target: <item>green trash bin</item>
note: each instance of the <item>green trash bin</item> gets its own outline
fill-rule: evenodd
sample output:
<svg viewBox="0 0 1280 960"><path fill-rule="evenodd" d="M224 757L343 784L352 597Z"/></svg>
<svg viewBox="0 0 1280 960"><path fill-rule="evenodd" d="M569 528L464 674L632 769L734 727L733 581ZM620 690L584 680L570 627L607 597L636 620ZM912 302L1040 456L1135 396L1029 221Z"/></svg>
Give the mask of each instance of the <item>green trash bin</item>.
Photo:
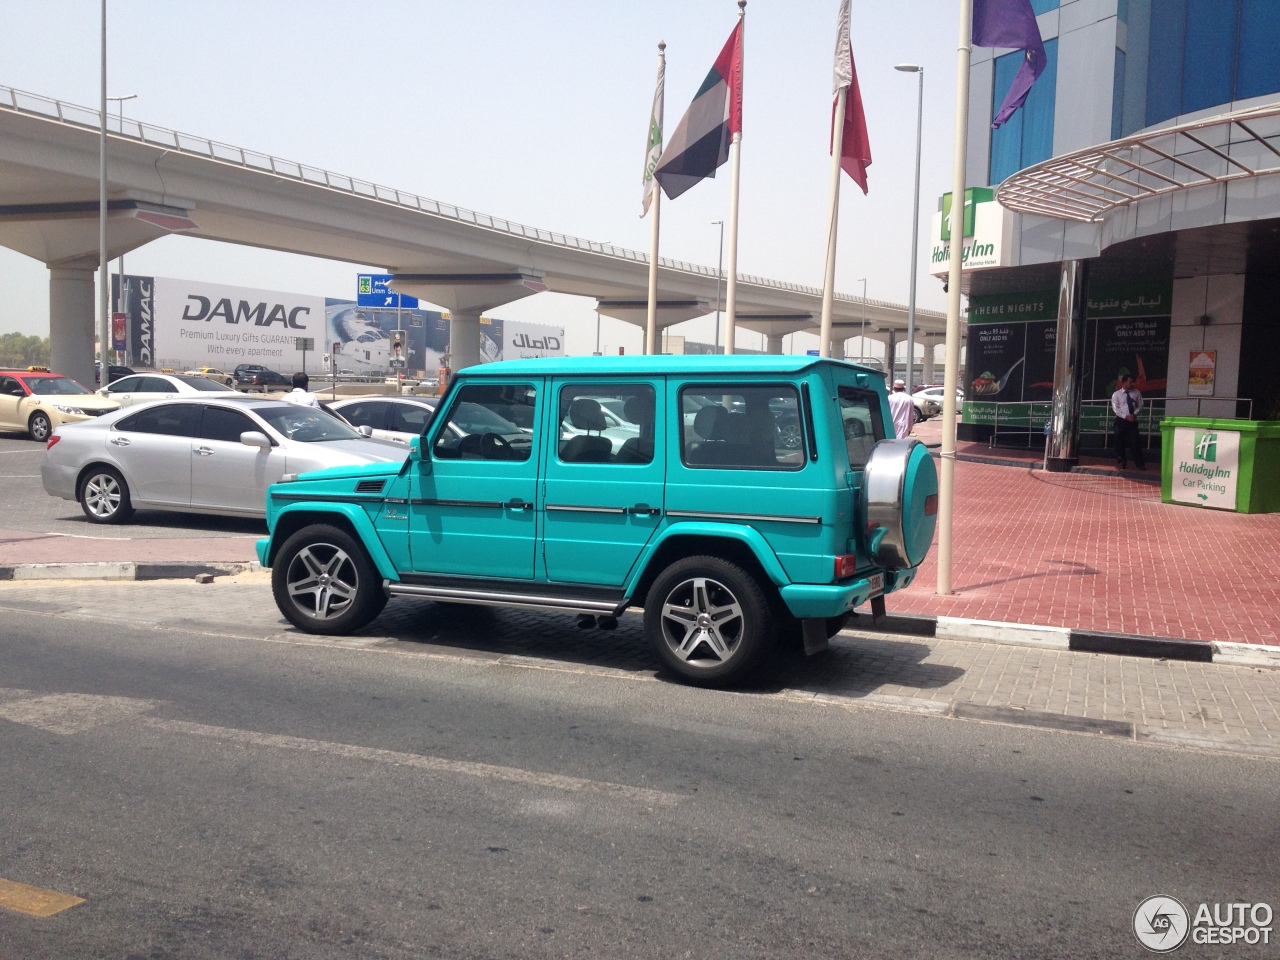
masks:
<svg viewBox="0 0 1280 960"><path fill-rule="evenodd" d="M1246 513L1280 512L1280 421L1254 421L1181 417L1172 417L1161 420L1162 446L1162 501Z"/></svg>

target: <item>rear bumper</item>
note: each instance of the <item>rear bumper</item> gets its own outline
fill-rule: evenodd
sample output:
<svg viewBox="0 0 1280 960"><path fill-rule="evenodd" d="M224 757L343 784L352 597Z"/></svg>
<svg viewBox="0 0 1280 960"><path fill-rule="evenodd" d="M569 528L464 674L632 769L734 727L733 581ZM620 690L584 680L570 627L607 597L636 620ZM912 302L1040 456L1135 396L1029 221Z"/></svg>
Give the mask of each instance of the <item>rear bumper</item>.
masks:
<svg viewBox="0 0 1280 960"><path fill-rule="evenodd" d="M76 500L76 486L77 472L74 466L64 464L52 463L46 458L41 465L41 476L44 489L49 495L68 500Z"/></svg>
<svg viewBox="0 0 1280 960"><path fill-rule="evenodd" d="M872 593L871 582L866 578L859 578L840 584L789 584L779 588L780 595L789 612L798 619L824 618L837 617L868 601ZM885 571L885 594L903 588L914 580L917 570L913 568L895 571Z"/></svg>

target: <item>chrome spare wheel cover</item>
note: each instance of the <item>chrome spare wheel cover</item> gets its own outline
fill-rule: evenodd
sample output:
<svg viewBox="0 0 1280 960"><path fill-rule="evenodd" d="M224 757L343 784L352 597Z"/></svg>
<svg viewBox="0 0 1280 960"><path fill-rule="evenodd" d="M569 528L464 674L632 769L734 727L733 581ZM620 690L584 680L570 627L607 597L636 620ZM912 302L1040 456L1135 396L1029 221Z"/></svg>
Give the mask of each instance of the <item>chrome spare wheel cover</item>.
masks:
<svg viewBox="0 0 1280 960"><path fill-rule="evenodd" d="M86 481L83 494L85 503L94 516L104 518L112 516L120 507L122 496L120 485L110 474L98 474L91 477Z"/></svg>
<svg viewBox="0 0 1280 960"><path fill-rule="evenodd" d="M359 584L357 570L351 557L339 547L325 543L311 543L300 550L293 558L286 573L288 592L293 603L308 616L320 620L333 619L343 614L355 599Z"/></svg>
<svg viewBox="0 0 1280 960"><path fill-rule="evenodd" d="M864 546L870 558L879 566L895 569L907 568L914 565L908 556L904 526L904 484L913 449L920 441L907 438L880 441L875 444L865 468L861 495L861 512L864 522Z"/></svg>
<svg viewBox="0 0 1280 960"><path fill-rule="evenodd" d="M746 624L742 609L735 596L722 584L709 578L695 577L681 582L671 590L663 602L661 618L662 638L674 655L692 667L712 668L727 662L738 650Z"/></svg>

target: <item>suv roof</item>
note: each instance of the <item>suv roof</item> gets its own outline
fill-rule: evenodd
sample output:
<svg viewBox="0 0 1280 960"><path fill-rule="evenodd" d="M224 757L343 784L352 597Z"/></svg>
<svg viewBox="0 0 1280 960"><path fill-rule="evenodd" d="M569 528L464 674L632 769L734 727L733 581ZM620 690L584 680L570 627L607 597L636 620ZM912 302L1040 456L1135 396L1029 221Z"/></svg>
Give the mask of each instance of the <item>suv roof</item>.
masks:
<svg viewBox="0 0 1280 960"><path fill-rule="evenodd" d="M571 375L597 374L608 375L682 374L756 374L761 373L792 374L820 364L834 364L885 377L884 371L841 361L810 356L763 355L707 356L687 355L651 356L641 355L625 356L549 357L497 361L467 368L458 373L468 376Z"/></svg>

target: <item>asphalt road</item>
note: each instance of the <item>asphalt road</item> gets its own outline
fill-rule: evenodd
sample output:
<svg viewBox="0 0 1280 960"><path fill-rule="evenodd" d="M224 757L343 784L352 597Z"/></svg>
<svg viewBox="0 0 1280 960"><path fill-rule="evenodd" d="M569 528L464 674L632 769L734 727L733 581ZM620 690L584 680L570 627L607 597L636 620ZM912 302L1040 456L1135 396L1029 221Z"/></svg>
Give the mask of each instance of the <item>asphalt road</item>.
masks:
<svg viewBox="0 0 1280 960"><path fill-rule="evenodd" d="M0 878L85 898L85 902L45 919L0 909L0 956L148 958L655 957L1143 957L1129 926L1139 901L1160 892L1188 901L1277 900L1276 762L1149 746L1136 742L789 699L767 689L715 693L679 686L645 671L608 671L557 658L485 656L489 651L375 637L302 644L288 631L233 637L194 625L95 623L57 617L33 604L29 613L0 612ZM1176 956L1274 956L1277 948L1188 946Z"/></svg>
<svg viewBox="0 0 1280 960"><path fill-rule="evenodd" d="M130 523L119 525L89 523L77 502L49 496L44 490L40 476L40 465L45 446L15 433L0 431L0 529L126 539L223 537L238 535L266 535L266 521L139 509Z"/></svg>

